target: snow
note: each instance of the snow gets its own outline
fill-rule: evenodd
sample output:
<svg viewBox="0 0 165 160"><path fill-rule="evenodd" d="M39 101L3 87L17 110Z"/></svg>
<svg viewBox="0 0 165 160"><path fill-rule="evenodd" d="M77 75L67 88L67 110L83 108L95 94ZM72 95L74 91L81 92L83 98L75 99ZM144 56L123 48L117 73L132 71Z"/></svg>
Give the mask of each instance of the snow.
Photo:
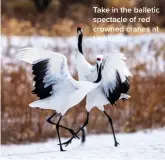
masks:
<svg viewBox="0 0 165 160"><path fill-rule="evenodd" d="M58 140L56 139L51 139L47 142L27 144L23 145L1 145L1 155L0 159L3 160L75 160L73 159L80 160L101 160L99 159L106 160L165 160L165 128L161 129L157 129L152 131L150 130L146 131L142 131L135 133L123 134L125 133L116 134L117 139L120 144L117 148L113 146L114 142L113 143L113 138L111 134L93 135L87 135L87 139L85 144L80 144L80 141L74 139L70 145L71 146L66 147L67 151L65 152L59 152L59 146L57 146ZM63 142L67 139L62 139Z"/></svg>
<svg viewBox="0 0 165 160"><path fill-rule="evenodd" d="M115 35L111 35L106 38L104 37L100 38L96 38L84 36L83 47L86 59L90 60L91 62L95 62L95 58L96 54L102 54L107 53L112 54L115 52L119 52L122 47L125 51L124 52L128 58L128 63L130 68L133 68L140 64L146 63L147 73L150 74L154 74L160 72L165 72L165 58L164 60L165 53L164 49L165 41L165 33L152 33L148 34L133 36L127 36L119 34ZM10 60L13 61L12 58L18 49L29 46L54 50L54 51L59 52L67 56L69 63L70 71L73 75L75 72L75 66L77 47L77 36L69 37L45 37L33 36L29 37L19 36L13 36L9 37L5 36L1 36L1 52L3 57L11 57ZM138 73L142 75L146 75L146 73ZM156 59L156 55L159 57Z"/></svg>

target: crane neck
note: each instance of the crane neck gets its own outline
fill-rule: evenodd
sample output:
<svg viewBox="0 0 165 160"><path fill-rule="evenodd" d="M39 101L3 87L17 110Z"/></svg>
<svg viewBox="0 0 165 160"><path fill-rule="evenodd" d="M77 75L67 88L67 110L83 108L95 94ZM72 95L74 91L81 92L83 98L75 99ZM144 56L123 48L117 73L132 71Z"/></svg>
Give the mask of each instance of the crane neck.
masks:
<svg viewBox="0 0 165 160"><path fill-rule="evenodd" d="M102 65L98 65L97 63L97 67L98 75L97 80L93 83L99 83L101 81L102 77L101 70L102 72Z"/></svg>
<svg viewBox="0 0 165 160"><path fill-rule="evenodd" d="M78 49L81 54L83 54L82 48L82 44L83 34L81 32L78 36Z"/></svg>

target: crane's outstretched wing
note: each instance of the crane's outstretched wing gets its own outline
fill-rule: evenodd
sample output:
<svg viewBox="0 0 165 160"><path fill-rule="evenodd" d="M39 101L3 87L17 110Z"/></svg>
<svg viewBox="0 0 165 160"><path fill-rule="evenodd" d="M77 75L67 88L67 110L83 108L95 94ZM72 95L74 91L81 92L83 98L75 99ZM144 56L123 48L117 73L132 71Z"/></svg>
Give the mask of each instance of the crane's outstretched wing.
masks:
<svg viewBox="0 0 165 160"><path fill-rule="evenodd" d="M76 90L78 87L78 81L74 80L68 71L67 60L65 56L51 51L47 51L42 49L32 48L23 48L25 49L21 49L16 57L16 59L24 61L29 63L32 64L32 68L34 76L35 88L32 92L32 93L37 94L37 96L41 99L47 98L48 97L62 89L63 89L67 88Z"/></svg>
<svg viewBox="0 0 165 160"><path fill-rule="evenodd" d="M130 83L128 77L131 76L132 76L125 62L126 58L123 53L113 53L115 54L105 55L102 62L103 67L102 74L102 80L103 90L104 92L111 104L115 104L115 103L118 99L122 99L122 95L124 99L124 96L128 91L130 87Z"/></svg>

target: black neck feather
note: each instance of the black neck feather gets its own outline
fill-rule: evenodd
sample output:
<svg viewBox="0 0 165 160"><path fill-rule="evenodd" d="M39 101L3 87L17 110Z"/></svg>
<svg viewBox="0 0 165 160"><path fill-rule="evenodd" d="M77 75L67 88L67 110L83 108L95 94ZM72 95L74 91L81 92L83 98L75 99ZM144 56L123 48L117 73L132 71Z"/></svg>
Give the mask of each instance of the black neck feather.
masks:
<svg viewBox="0 0 165 160"><path fill-rule="evenodd" d="M83 54L82 47L82 42L83 34L81 33L78 37L78 49L81 54Z"/></svg>
<svg viewBox="0 0 165 160"><path fill-rule="evenodd" d="M98 69L98 77L96 81L93 83L97 83L101 81L102 77L101 70L102 72L102 66L100 64L100 67L97 63L97 69L98 67L97 71Z"/></svg>

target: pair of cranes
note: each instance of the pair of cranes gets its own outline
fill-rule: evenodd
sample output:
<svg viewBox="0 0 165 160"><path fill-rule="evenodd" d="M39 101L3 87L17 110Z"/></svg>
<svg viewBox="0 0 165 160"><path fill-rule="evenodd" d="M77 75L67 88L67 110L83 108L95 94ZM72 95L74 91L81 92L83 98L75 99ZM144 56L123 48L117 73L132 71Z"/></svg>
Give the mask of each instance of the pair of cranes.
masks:
<svg viewBox="0 0 165 160"><path fill-rule="evenodd" d="M121 99L126 100L130 97L127 93L130 87L130 83L128 77L132 76L125 62L126 58L122 53L107 54L103 55L98 55L96 58L96 65L93 66L85 60L85 59L82 47L83 33L81 27L77 27L78 43L78 50L76 64L77 72L78 70L79 81L75 80L70 74L68 70L67 61L66 57L64 55L50 51L34 48L24 48L20 50L17 56L17 59L27 62L32 64L33 76L34 74L35 89L31 92L37 95L40 99L34 102L29 104L30 107L38 107L44 109L51 109L57 111L47 119L47 122L56 126L59 142L61 152L64 151L62 145L67 145L72 142L73 138L80 138L76 135L88 124L90 110L94 107L96 107L105 113L108 119L111 126L115 145L117 147L119 143L117 142L114 131L112 119L107 113L104 109L104 104L109 104L114 105L117 100ZM78 104L87 94L86 107L87 115L84 123L76 133L71 129L66 127L59 124L62 117L66 112L70 108ZM67 130L71 133L72 137L68 141L61 143L59 131L59 127L63 128ZM57 123L53 122L52 119L57 113L61 113L59 119Z"/></svg>

